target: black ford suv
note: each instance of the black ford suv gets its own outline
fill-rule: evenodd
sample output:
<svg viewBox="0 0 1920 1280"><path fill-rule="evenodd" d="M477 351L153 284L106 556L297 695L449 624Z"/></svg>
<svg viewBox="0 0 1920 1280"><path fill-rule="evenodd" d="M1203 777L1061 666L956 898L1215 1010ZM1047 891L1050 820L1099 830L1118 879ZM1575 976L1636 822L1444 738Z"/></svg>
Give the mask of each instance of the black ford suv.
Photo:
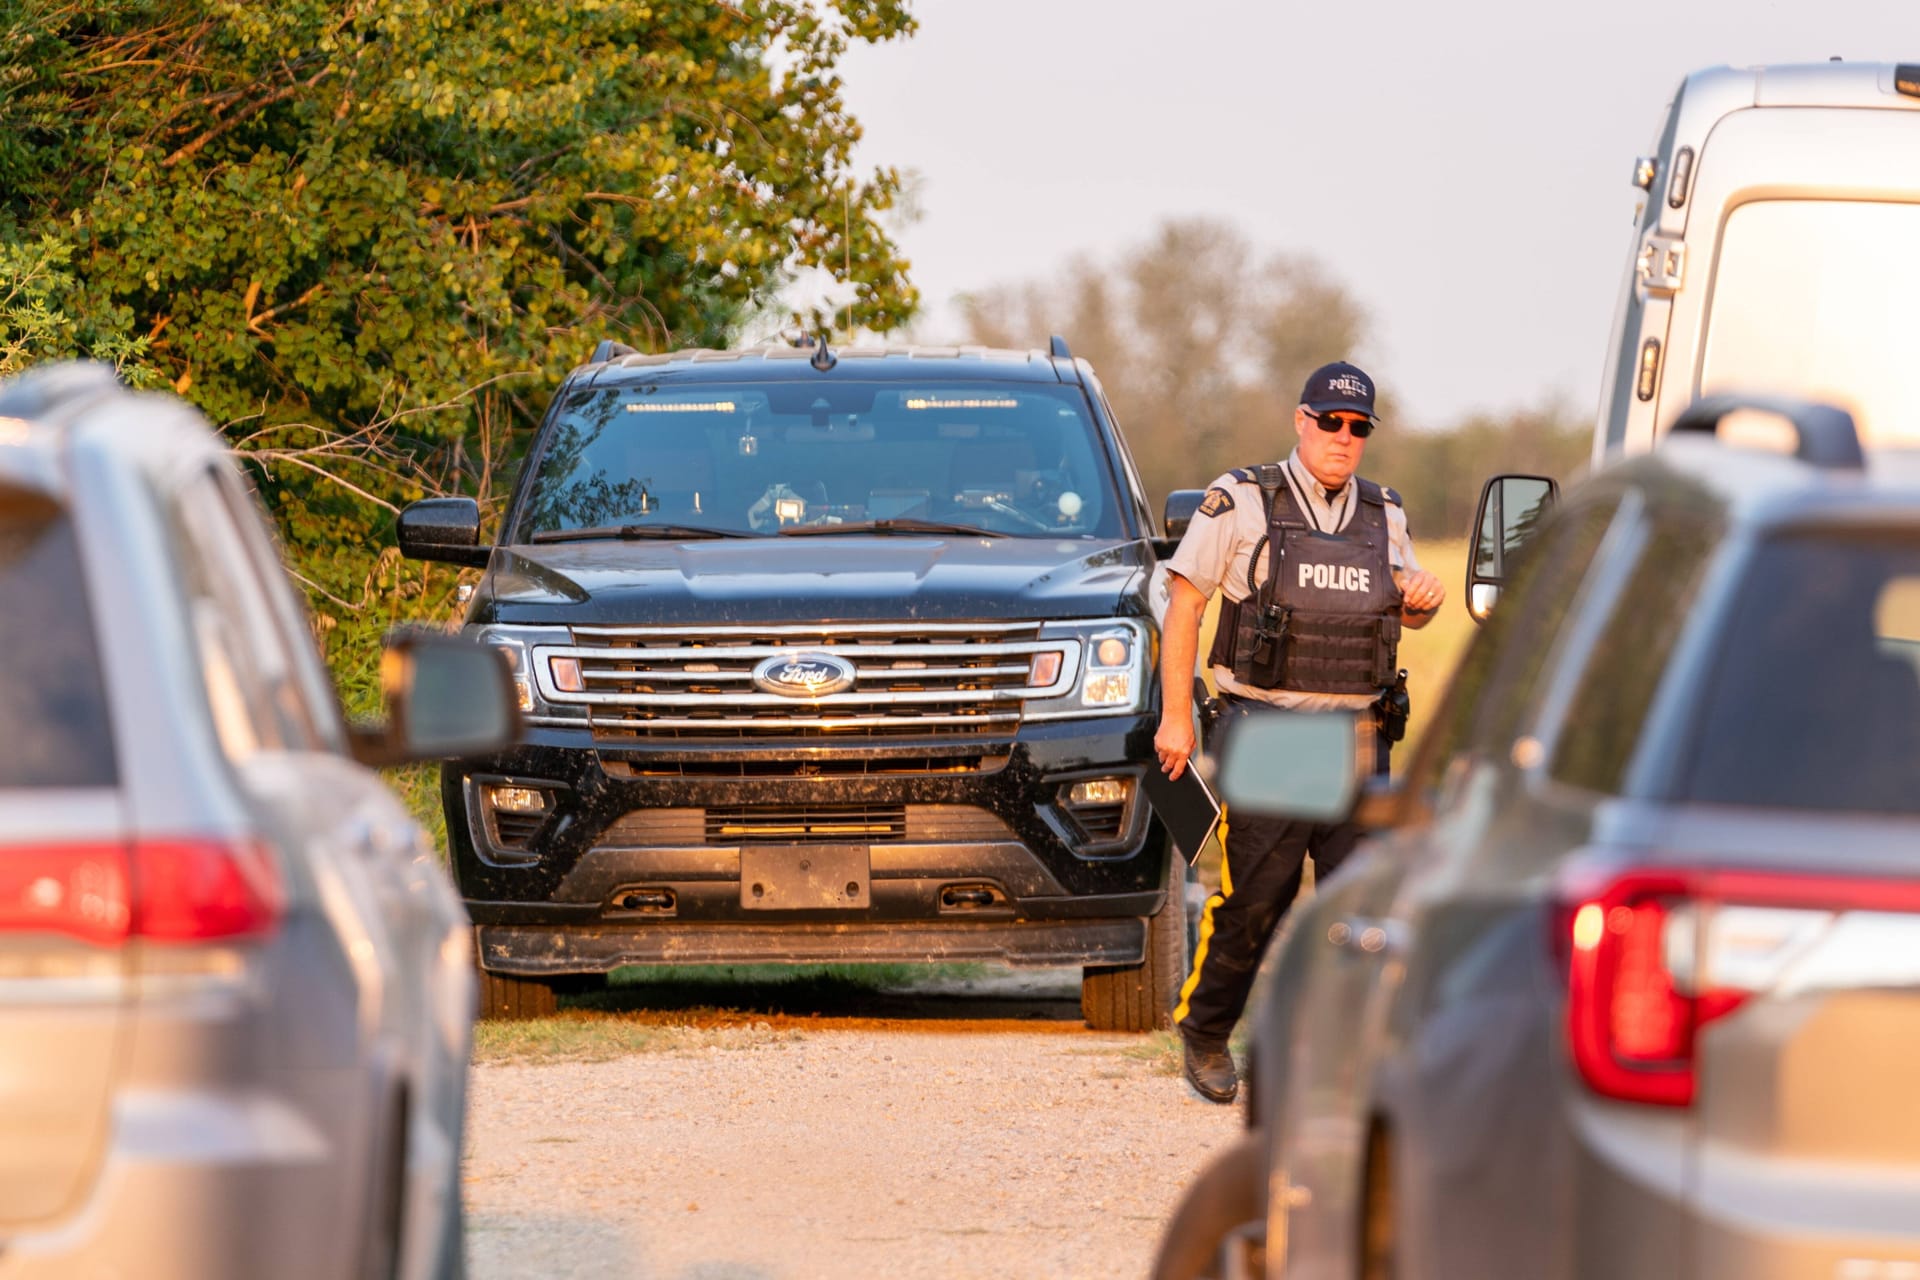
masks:
<svg viewBox="0 0 1920 1280"><path fill-rule="evenodd" d="M1146 593L1157 550L1144 491L1092 369L1056 338L1050 351L795 347L641 355L609 342L561 385L519 476L495 546L480 546L478 509L470 499L429 499L402 513L399 543L409 556L485 566L465 623L512 658L530 733L521 748L448 766L442 783L456 873L476 925L489 1014L526 1016L552 1007L554 986L635 963L978 961L1084 966L1083 1010L1096 1028L1163 1026L1185 963L1184 870L1141 790L1156 720L1156 646Z"/></svg>

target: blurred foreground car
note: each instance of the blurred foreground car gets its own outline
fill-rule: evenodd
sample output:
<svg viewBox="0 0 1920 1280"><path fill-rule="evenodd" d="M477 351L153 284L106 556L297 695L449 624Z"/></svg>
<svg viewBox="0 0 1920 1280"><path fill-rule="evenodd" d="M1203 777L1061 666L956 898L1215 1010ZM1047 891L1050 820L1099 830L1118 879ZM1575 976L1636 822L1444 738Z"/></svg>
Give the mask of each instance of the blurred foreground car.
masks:
<svg viewBox="0 0 1920 1280"><path fill-rule="evenodd" d="M504 743L517 728L509 673L494 653L444 636L402 638L383 659L391 726L378 732L347 728L258 508L214 433L183 403L127 391L102 366L50 366L0 385L0 892L0 1277L446 1277L461 1271L458 1165L474 983L469 923L432 847L367 765Z"/></svg>
<svg viewBox="0 0 1920 1280"><path fill-rule="evenodd" d="M1796 458L1731 448L1711 438L1731 401L1696 405L1657 452L1599 473L1543 522L1485 629L1470 649L1403 785L1362 795L1355 768L1317 781L1260 767L1274 758L1350 761L1354 730L1336 717L1266 716L1237 725L1219 776L1229 805L1329 820L1353 810L1376 834L1291 924L1278 953L1254 1042L1249 1135L1204 1176L1169 1228L1157 1274L1475 1280L1603 1277L1852 1280L1920 1274L1920 1114L1912 1088L1920 1025L1920 456L1862 456L1851 421L1837 410L1788 404ZM1506 541L1495 521L1481 547Z"/></svg>

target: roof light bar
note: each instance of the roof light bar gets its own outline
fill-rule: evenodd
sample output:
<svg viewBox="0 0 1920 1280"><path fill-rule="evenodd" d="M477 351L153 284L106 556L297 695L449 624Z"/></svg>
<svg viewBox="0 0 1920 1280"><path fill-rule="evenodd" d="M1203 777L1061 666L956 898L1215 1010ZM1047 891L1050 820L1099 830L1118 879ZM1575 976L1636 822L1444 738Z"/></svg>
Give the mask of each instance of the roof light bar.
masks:
<svg viewBox="0 0 1920 1280"><path fill-rule="evenodd" d="M732 413L738 410L734 401L715 401L711 402L630 402L624 406L624 411L630 413Z"/></svg>
<svg viewBox="0 0 1920 1280"><path fill-rule="evenodd" d="M909 397L904 402L904 407L909 410L984 409L996 409L1019 408L1019 401L1011 398L959 398Z"/></svg>

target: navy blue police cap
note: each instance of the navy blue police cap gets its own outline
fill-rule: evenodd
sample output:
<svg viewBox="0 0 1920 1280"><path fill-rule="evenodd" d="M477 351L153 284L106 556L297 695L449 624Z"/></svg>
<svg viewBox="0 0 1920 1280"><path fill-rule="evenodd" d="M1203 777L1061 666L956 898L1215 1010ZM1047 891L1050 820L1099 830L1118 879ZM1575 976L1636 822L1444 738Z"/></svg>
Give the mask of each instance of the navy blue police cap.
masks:
<svg viewBox="0 0 1920 1280"><path fill-rule="evenodd" d="M1364 414L1370 419L1375 417L1375 388L1373 380L1363 371L1351 363L1338 361L1321 366L1309 375L1301 393L1300 403L1315 413L1342 411Z"/></svg>

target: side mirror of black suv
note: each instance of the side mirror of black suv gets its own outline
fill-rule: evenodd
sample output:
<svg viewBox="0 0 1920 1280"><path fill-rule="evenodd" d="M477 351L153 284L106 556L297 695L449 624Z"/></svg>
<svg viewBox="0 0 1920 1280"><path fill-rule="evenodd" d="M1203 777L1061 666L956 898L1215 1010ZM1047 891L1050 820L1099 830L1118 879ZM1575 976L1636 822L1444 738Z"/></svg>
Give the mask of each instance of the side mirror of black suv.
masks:
<svg viewBox="0 0 1920 1280"><path fill-rule="evenodd" d="M1183 489L1172 491L1167 497L1163 512L1163 533L1167 542L1177 544L1186 532L1194 515L1204 499L1206 491L1201 489Z"/></svg>
<svg viewBox="0 0 1920 1280"><path fill-rule="evenodd" d="M479 545L480 516L477 502L470 497L428 499L412 503L401 512L398 523L398 542L403 555L412 558L483 567L488 563L490 550Z"/></svg>

